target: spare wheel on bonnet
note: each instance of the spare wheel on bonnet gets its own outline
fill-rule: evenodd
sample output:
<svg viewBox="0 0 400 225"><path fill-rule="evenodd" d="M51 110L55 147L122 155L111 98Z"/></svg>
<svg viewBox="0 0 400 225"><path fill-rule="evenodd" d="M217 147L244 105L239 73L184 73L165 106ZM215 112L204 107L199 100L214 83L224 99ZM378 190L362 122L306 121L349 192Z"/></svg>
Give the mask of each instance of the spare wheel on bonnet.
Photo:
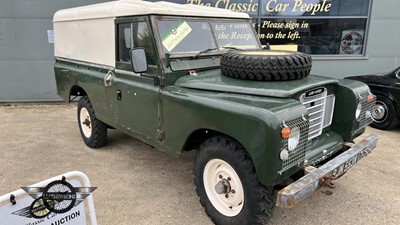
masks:
<svg viewBox="0 0 400 225"><path fill-rule="evenodd" d="M271 81L275 81L294 80L301 79L309 75L312 65L312 61L311 56L303 53L287 51L267 50L251 50L249 51L231 51L222 55L221 62L221 70L223 75L235 78L248 80Z"/></svg>

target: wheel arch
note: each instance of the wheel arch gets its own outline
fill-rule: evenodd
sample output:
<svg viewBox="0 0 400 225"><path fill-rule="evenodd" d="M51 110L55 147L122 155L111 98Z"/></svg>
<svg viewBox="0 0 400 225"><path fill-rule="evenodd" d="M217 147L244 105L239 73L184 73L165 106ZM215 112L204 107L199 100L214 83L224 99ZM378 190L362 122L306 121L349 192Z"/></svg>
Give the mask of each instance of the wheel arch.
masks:
<svg viewBox="0 0 400 225"><path fill-rule="evenodd" d="M275 164L270 161L274 161L273 152L267 151L272 149L267 149L268 147L264 145L261 146L257 145L253 145L254 143L248 140L245 140L236 134L234 133L231 134L227 132L215 130L215 129L200 128L200 129L195 130L189 134L181 150L181 153L187 151L198 150L201 144L207 140L211 138L219 136L228 138L235 141L242 146L247 153L253 163L255 171L259 176L260 181L266 186L273 185L275 177L271 176L266 176L275 170ZM277 143L271 143L270 142L271 146ZM267 159L263 157L268 156Z"/></svg>
<svg viewBox="0 0 400 225"><path fill-rule="evenodd" d="M86 96L87 94L87 92L81 87L77 85L73 85L70 89L70 90L68 98L68 102L70 102L75 98L72 96Z"/></svg>
<svg viewBox="0 0 400 225"><path fill-rule="evenodd" d="M216 136L225 136L232 139L236 141L243 146L243 144L235 138L225 133L216 130L204 128L200 128L192 132L188 137L185 143L184 144L182 151L190 151L196 149L198 149L201 144L208 139L209 139Z"/></svg>

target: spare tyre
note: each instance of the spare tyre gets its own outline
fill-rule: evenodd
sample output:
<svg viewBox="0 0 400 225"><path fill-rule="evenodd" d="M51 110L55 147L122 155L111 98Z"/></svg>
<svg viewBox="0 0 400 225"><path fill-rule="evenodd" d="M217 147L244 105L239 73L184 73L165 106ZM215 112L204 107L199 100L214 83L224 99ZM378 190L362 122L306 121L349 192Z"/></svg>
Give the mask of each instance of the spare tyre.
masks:
<svg viewBox="0 0 400 225"><path fill-rule="evenodd" d="M271 81L280 81L301 79L309 75L312 65L312 61L311 56L303 53L287 51L267 50L256 50L252 51L231 51L223 54L221 58L221 68L222 74L229 77L248 80Z"/></svg>

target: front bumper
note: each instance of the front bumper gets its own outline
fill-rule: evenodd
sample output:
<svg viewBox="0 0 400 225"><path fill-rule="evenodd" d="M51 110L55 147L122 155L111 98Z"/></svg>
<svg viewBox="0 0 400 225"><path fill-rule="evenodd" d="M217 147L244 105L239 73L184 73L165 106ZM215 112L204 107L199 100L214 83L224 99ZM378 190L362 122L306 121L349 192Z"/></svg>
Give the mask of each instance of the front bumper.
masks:
<svg viewBox="0 0 400 225"><path fill-rule="evenodd" d="M376 146L378 140L377 136L372 134L349 149L323 165L321 167L317 168L309 166L305 168L305 172L310 172L303 177L287 186L278 192L276 205L279 207L288 208L292 207L309 196L321 186L327 180L334 180L338 178L346 172L357 162L361 159L369 155Z"/></svg>

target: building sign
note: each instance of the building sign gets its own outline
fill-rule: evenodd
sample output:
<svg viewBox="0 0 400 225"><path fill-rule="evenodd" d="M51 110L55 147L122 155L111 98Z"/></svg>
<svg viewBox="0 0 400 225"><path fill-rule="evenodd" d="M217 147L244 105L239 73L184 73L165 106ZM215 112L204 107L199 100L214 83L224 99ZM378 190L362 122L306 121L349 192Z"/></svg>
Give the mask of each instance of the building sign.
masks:
<svg viewBox="0 0 400 225"><path fill-rule="evenodd" d="M170 2L185 4L192 4L212 7L229 9L233 11L248 13L252 18L255 29L258 31L259 39L264 46L268 44L274 49L289 49L315 55L322 55L359 56L364 54L367 25L371 0L259 0L170 0Z"/></svg>
<svg viewBox="0 0 400 225"><path fill-rule="evenodd" d="M91 195L96 188L87 186L82 187L81 184L76 178L82 178L84 184L90 184L86 175L78 171L73 171L65 174L59 180L55 177L38 183L34 185L22 188L8 194L0 196L0 225L8 225L12 224L19 225L82 225L86 225L85 207L83 203L87 198L91 224L96 225L97 223L94 207L93 199ZM67 179L73 177L69 182Z"/></svg>
<svg viewBox="0 0 400 225"><path fill-rule="evenodd" d="M26 207L18 207L21 206L28 206L32 203L32 199L30 196L26 196L25 198L19 199L17 204L15 205L8 204L4 206L0 207L0 213L1 217L0 221L0 225L62 225L86 225L86 218L85 213L84 206L85 205L81 204L75 207L70 211L64 214L51 213L42 218L31 218L19 215L12 214L19 210L22 210Z"/></svg>
<svg viewBox="0 0 400 225"><path fill-rule="evenodd" d="M54 30L47 30L48 43L53 44L54 44Z"/></svg>
<svg viewBox="0 0 400 225"><path fill-rule="evenodd" d="M263 11L262 9L263 15L267 15L276 16L278 15L283 16L300 16L305 14L313 16L321 14L328 14L332 6L331 0L263 0L262 3Z"/></svg>
<svg viewBox="0 0 400 225"><path fill-rule="evenodd" d="M257 16L259 7L258 0L187 0L185 1L173 0L170 2L183 3L201 5L211 7L228 9L233 11L240 12L248 13L251 16Z"/></svg>
<svg viewBox="0 0 400 225"><path fill-rule="evenodd" d="M86 225L86 219L85 215L84 204L77 204L72 207L68 207L69 204L64 204L73 202L68 200L57 200L55 204L52 203L49 210L44 203L53 202L48 199L44 200L43 196L37 197L35 193L44 194L39 192L42 188L43 190L47 187L27 187L22 189L27 189L29 195L25 195L25 197L17 199L15 204L6 204L0 207L0 225L8 225L12 224L29 225L37 224L46 225ZM56 189L63 188L60 182L53 186L52 191L56 190L57 192L52 192L65 196L69 191L64 191L59 193ZM65 183L72 187L79 187L80 183L75 180L70 183ZM62 210L67 208L69 210Z"/></svg>

